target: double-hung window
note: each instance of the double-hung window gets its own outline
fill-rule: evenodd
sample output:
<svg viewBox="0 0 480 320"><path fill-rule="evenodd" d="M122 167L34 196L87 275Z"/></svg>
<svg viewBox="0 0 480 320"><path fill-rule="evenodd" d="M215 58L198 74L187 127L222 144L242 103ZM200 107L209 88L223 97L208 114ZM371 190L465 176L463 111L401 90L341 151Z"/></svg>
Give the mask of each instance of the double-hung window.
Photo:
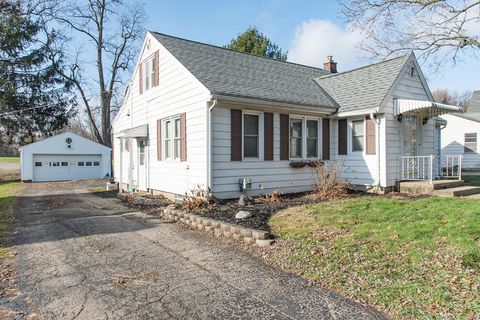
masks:
<svg viewBox="0 0 480 320"><path fill-rule="evenodd" d="M364 149L364 121L362 120L355 120L357 121L352 121L352 151L355 152L362 152Z"/></svg>
<svg viewBox="0 0 480 320"><path fill-rule="evenodd" d="M290 158L302 158L303 154L302 150L303 138L303 119L291 118L290 121Z"/></svg>
<svg viewBox="0 0 480 320"><path fill-rule="evenodd" d="M243 116L243 158L259 158L259 118L260 118L258 114L252 114L244 113Z"/></svg>
<svg viewBox="0 0 480 320"><path fill-rule="evenodd" d="M164 120L163 123L163 159L176 159L180 158L180 119L177 115L177 117L172 117Z"/></svg>
<svg viewBox="0 0 480 320"><path fill-rule="evenodd" d="M318 156L318 121L316 120L308 120L306 121L307 125L307 138L306 136L307 141L306 142L307 158L317 158Z"/></svg>
<svg viewBox="0 0 480 320"><path fill-rule="evenodd" d="M477 152L477 133L465 133L464 138L464 152L467 153L473 153Z"/></svg>
<svg viewBox="0 0 480 320"><path fill-rule="evenodd" d="M144 78L144 85L145 91L146 91L153 87L154 72L153 63L153 56L143 62Z"/></svg>
<svg viewBox="0 0 480 320"><path fill-rule="evenodd" d="M319 138L319 124L318 120L311 119L305 118L290 118L290 146L289 144L290 152L290 158L294 159L303 158L318 158L319 154L318 150Z"/></svg>

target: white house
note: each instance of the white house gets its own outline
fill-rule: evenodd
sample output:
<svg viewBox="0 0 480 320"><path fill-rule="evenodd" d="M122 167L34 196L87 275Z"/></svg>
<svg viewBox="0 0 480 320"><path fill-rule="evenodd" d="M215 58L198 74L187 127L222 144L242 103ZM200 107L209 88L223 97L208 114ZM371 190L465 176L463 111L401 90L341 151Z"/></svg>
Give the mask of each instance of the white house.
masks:
<svg viewBox="0 0 480 320"><path fill-rule="evenodd" d="M244 181L249 186L248 195L254 195L279 190L287 193L311 190L314 184L311 167L300 165L311 160L321 160L341 166L343 176L356 186L365 190L386 191L393 189L401 179L434 179L438 172L432 156L439 148L435 138L439 135L440 125L433 120L439 115L454 112L462 112L461 108L433 103L432 96L415 56L411 54L346 72L337 73L335 61L329 56L323 69L274 60L148 31L123 105L113 121L114 147L114 174L122 190L146 190L180 197L196 186L209 187L217 198L236 198L242 193L238 181Z"/></svg>
<svg viewBox="0 0 480 320"><path fill-rule="evenodd" d="M447 121L448 125L441 131L442 146L441 147L443 155L462 155L462 167L465 169L480 169L480 147L479 143L480 127L480 91L475 91L469 104L466 114L448 115L441 116L443 119Z"/></svg>
<svg viewBox="0 0 480 320"><path fill-rule="evenodd" d="M22 181L50 181L94 179L107 178L111 177L111 148L105 146L76 134L70 132L66 132L23 146L20 150L21 176Z"/></svg>

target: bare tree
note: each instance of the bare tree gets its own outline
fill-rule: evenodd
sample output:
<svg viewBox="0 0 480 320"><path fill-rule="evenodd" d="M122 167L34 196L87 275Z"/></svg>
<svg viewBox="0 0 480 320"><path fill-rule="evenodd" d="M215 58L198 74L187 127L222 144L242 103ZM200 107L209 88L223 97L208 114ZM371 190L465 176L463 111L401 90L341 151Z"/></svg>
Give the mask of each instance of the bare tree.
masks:
<svg viewBox="0 0 480 320"><path fill-rule="evenodd" d="M472 92L468 90L460 93L459 92L446 89L437 89L432 92L433 97L436 102L459 106L464 108L465 111L467 111L469 103L472 97Z"/></svg>
<svg viewBox="0 0 480 320"><path fill-rule="evenodd" d="M90 126L96 139L105 145L111 146L111 116L118 108L117 102L122 100L114 98L123 95L124 88L123 77L125 72L130 70L138 50L136 44L144 35L143 23L145 14L142 3L135 1L113 0L75 0L62 1L55 0L57 4L51 14L59 24L66 27L70 31L66 36L70 41L66 42L70 46L81 43L82 45L75 52L71 52L69 70L62 75L75 86L86 110ZM67 51L65 47L55 51L64 54ZM88 60L88 54L94 52L92 59L94 62ZM99 113L100 117L100 125L97 124L96 117ZM91 68L92 64L96 68Z"/></svg>
<svg viewBox="0 0 480 320"><path fill-rule="evenodd" d="M413 51L419 52L424 59L430 58L432 66L438 69L444 62L449 61L456 63L466 54L473 54L476 58L480 51L480 0L447 0L443 1L437 0L339 0L342 6L342 14L346 21L365 33L365 40L360 47L374 56L383 58Z"/></svg>

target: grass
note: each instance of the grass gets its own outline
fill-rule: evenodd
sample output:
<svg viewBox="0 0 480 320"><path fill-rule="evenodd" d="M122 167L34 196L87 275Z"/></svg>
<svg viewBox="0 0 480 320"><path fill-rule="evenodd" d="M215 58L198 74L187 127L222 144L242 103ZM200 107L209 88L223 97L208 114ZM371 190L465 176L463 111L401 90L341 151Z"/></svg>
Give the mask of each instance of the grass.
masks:
<svg viewBox="0 0 480 320"><path fill-rule="evenodd" d="M20 158L18 157L0 157L0 163L18 163L20 162Z"/></svg>
<svg viewBox="0 0 480 320"><path fill-rule="evenodd" d="M463 175L462 178L463 181L464 179L465 185L474 186L480 186L480 175Z"/></svg>
<svg viewBox="0 0 480 320"><path fill-rule="evenodd" d="M9 226L13 221L13 207L15 203L16 199L15 194L19 189L21 185L18 179L19 178L17 173L8 173L2 172L0 175L0 262L8 250L4 247L2 245L5 235L8 230Z"/></svg>
<svg viewBox="0 0 480 320"><path fill-rule="evenodd" d="M305 205L287 209L273 216L270 221L272 229L280 239L280 250L270 250L268 258L286 268L355 299L385 312L394 318L410 319L429 318L475 318L480 312L480 200L429 198L410 200L393 199L373 196Z"/></svg>

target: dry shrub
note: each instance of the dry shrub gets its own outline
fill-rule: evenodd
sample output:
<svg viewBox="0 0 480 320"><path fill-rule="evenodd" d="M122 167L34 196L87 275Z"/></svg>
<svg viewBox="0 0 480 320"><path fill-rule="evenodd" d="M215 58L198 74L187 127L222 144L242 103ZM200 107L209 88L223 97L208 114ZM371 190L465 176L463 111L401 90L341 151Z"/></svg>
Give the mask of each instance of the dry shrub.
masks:
<svg viewBox="0 0 480 320"><path fill-rule="evenodd" d="M282 202L282 196L281 198L282 193L279 191L275 190L271 192L273 193L267 194L265 196L265 200L270 203L277 203Z"/></svg>
<svg viewBox="0 0 480 320"><path fill-rule="evenodd" d="M313 167L314 169L315 189L312 195L316 198L340 198L346 196L350 185L347 181L340 176L340 171L339 166L335 164L329 167L326 162L319 162Z"/></svg>
<svg viewBox="0 0 480 320"><path fill-rule="evenodd" d="M204 188L198 184L197 186L189 191L189 193L186 193L184 198L182 204L183 209L190 211L196 210L202 208L204 208L208 206L212 197L212 193L210 188Z"/></svg>

